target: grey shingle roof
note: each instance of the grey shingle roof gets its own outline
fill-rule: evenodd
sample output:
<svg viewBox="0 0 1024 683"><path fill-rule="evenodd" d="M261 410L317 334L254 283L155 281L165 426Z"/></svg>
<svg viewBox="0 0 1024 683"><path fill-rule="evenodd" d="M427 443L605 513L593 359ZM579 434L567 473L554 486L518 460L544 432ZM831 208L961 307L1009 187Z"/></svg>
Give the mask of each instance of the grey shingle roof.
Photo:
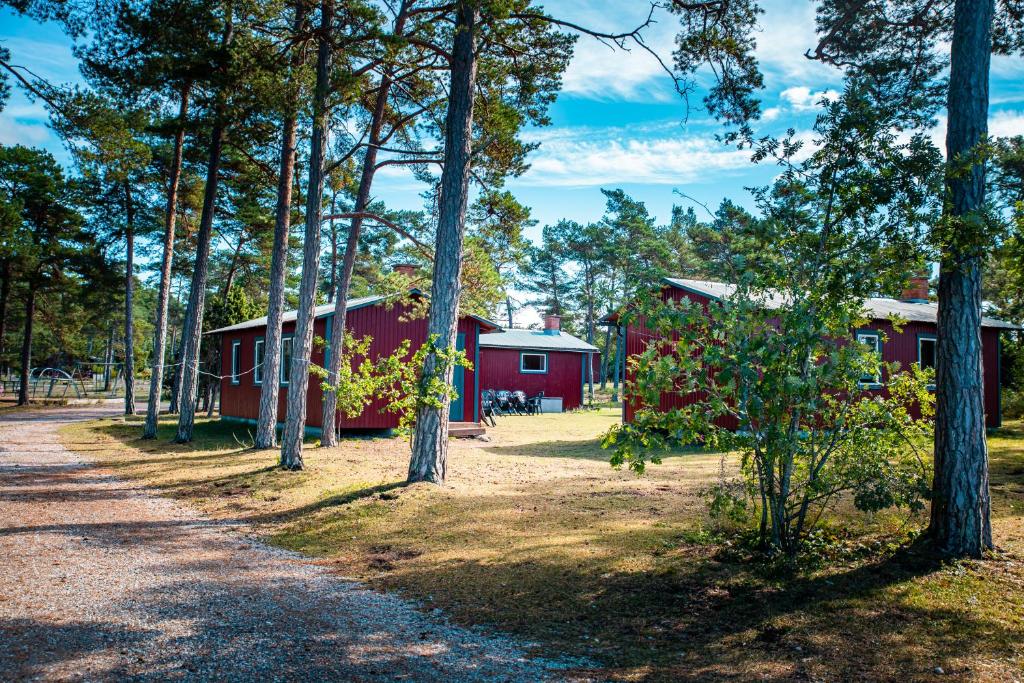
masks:
<svg viewBox="0 0 1024 683"><path fill-rule="evenodd" d="M876 320L884 320L894 315L911 322L925 322L935 324L937 320L937 312L938 308L936 303L912 303L890 298L874 297L866 300L864 306L869 316ZM735 285L711 281L676 278L665 278L665 281L673 286L713 298L719 299L727 297L735 292ZM1018 325L991 317L982 316L982 327L1009 329L1021 329ZM784 302L782 295L769 295L766 304L769 308L780 307Z"/></svg>
<svg viewBox="0 0 1024 683"><path fill-rule="evenodd" d="M563 332L556 334L547 334L543 331L522 329L508 329L501 332L495 332L480 335L480 347L528 349L585 352L596 352L597 348L574 336Z"/></svg>

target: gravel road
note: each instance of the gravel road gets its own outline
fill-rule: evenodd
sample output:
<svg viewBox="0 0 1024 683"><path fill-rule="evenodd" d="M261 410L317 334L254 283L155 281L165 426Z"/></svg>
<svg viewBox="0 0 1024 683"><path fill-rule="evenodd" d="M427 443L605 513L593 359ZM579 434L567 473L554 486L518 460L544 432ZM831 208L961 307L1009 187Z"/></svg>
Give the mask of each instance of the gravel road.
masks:
<svg viewBox="0 0 1024 683"><path fill-rule="evenodd" d="M265 546L176 502L156 495L89 464L89 444L74 444L75 453L59 444L56 430L67 422L117 414L114 406L11 413L0 419L0 680L166 680L525 681L558 679L560 663L526 658L522 644L505 637L450 625L441 615L426 614L398 597L377 593L340 578L294 554Z"/></svg>

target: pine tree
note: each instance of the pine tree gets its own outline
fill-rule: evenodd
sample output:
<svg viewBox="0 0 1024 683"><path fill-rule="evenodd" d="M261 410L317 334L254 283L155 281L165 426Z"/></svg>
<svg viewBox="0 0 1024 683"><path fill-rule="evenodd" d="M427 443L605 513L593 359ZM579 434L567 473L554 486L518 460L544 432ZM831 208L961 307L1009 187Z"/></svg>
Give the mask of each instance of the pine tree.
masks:
<svg viewBox="0 0 1024 683"><path fill-rule="evenodd" d="M957 0L951 4L901 0L868 4L831 0L822 3L818 14L820 41L811 57L841 66L848 75L867 81L884 100L902 111L904 129L930 129L935 113L945 105L947 117L945 202L943 215L931 237L939 252L938 323L936 386L935 472L929 535L937 553L949 557L979 557L992 546L980 335L982 276L985 259L996 243L999 225L987 217L986 182L988 87L991 54L1024 53L1024 34L1020 20L1022 8L1017 1L996 4L993 0ZM949 53L938 46L949 41Z"/></svg>
<svg viewBox="0 0 1024 683"><path fill-rule="evenodd" d="M84 219L73 207L73 190L65 179L63 172L51 155L45 152L20 146L0 148L0 204L17 208L18 219L3 254L24 290L24 323L20 362L20 385L18 403L23 406L29 402L29 377L33 356L33 336L38 298L48 292L67 287L75 273L96 274L105 268L94 237L83 229Z"/></svg>

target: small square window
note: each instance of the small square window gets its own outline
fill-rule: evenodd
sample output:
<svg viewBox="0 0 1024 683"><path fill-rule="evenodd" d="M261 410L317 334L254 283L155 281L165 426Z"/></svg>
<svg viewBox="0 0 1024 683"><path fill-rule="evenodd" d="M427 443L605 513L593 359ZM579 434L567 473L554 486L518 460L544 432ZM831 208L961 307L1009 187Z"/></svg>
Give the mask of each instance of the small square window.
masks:
<svg viewBox="0 0 1024 683"><path fill-rule="evenodd" d="M547 354L537 353L523 353L521 356L521 372L526 373L547 373Z"/></svg>
<svg viewBox="0 0 1024 683"><path fill-rule="evenodd" d="M230 375L231 384L235 385L239 384L240 368L241 359L240 357L241 341L232 341L231 356L231 368Z"/></svg>
<svg viewBox="0 0 1024 683"><path fill-rule="evenodd" d="M263 378L264 348L264 341L262 338L255 341L254 352L254 384L262 384Z"/></svg>

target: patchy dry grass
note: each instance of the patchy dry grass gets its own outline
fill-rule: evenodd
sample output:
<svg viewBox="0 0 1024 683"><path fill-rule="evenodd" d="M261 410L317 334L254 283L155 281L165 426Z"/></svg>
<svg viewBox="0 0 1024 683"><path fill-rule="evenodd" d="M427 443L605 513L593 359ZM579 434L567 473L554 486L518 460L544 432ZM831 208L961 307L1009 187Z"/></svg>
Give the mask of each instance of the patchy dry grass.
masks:
<svg viewBox="0 0 1024 683"><path fill-rule="evenodd" d="M720 456L675 452L641 478L611 469L596 437L618 418L616 411L502 419L489 442L453 441L447 487L402 486L408 459L407 443L394 439L347 439L336 449L306 449L307 471L292 474L275 469L276 452L246 450L247 428L220 422L200 422L193 445L169 445L173 427L168 423L156 442L138 440L139 425L119 419L68 427L64 436L70 448L88 451L121 473L196 504L213 517L239 519L273 543L309 554L342 573L445 610L459 623L492 625L534 641L538 650L587 656L596 667L579 675L628 680L813 679L832 680L1013 680L1024 667L1024 529L1024 425L1017 423L991 438L995 533L1003 552L984 562L935 566L915 556L889 549L909 520L890 515L833 518L831 526L851 528L866 550L842 555L825 569L807 570L787 581L723 542L706 515L702 492L719 478Z"/></svg>

